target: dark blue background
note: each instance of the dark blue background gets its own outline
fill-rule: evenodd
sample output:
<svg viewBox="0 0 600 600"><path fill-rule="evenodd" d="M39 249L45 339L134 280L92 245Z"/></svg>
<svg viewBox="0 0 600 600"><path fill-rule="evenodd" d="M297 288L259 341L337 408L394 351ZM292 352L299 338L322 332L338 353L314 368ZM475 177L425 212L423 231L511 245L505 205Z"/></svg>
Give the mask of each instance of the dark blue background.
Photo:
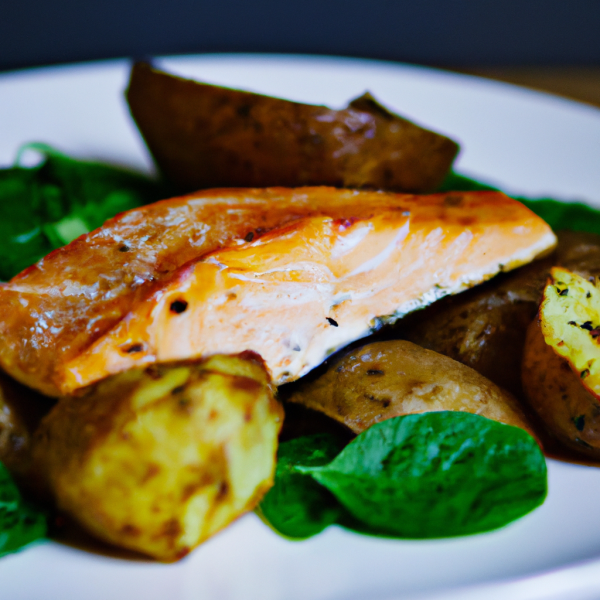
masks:
<svg viewBox="0 0 600 600"><path fill-rule="evenodd" d="M110 0L90 2L83 0L0 0L0 70L65 62L115 57L198 52L272 52L329 54L389 59L441 66L600 64L600 0L390 0L210 0L184 0L169 2L162 0Z"/></svg>

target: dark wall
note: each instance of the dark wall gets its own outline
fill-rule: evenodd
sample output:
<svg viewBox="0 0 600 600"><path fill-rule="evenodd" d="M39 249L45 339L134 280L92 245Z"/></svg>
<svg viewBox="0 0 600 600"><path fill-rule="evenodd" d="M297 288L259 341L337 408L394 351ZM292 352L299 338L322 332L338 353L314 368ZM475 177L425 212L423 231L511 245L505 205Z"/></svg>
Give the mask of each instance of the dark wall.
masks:
<svg viewBox="0 0 600 600"><path fill-rule="evenodd" d="M381 58L442 66L600 64L600 2L596 0L294 0L108 0L91 2L84 0L0 0L0 70L64 62L116 57L199 52L262 52L313 53Z"/></svg>

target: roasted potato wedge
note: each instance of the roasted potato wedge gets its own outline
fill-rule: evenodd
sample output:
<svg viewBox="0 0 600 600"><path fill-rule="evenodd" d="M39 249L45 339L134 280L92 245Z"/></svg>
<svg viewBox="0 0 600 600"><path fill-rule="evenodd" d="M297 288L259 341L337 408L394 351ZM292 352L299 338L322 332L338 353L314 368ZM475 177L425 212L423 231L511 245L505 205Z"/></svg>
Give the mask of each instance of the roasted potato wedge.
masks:
<svg viewBox="0 0 600 600"><path fill-rule="evenodd" d="M474 369L498 385L517 395L521 395L521 363L527 328L536 314L551 267L555 265L562 265L586 277L600 275L600 235L576 232L558 232L558 246L551 256L536 261L509 274L500 275L487 283L455 296L446 298L400 322L393 334L450 357Z"/></svg>
<svg viewBox="0 0 600 600"><path fill-rule="evenodd" d="M534 321L528 329L523 358L523 385L526 398L549 432L566 445L579 452L600 459L600 347L598 341L600 334L600 291L597 286L580 276L562 268L552 268L550 281L545 289L538 320Z"/></svg>
<svg viewBox="0 0 600 600"><path fill-rule="evenodd" d="M108 542L149 555L161 561L175 561L255 505L272 483L278 435L283 415L263 365L257 355L246 354L237 356L214 356L203 362L178 362L129 371L107 379L76 396L62 398L42 423L35 436L33 453L34 469L60 510L72 517L93 534Z"/></svg>
<svg viewBox="0 0 600 600"><path fill-rule="evenodd" d="M496 384L516 395L521 393L521 358L527 327L536 314L543 282L551 265L550 259L542 259L509 275L502 275L487 283L454 297L446 298L400 322L394 334L453 359L470 367Z"/></svg>
<svg viewBox="0 0 600 600"><path fill-rule="evenodd" d="M159 71L144 63L136 63L132 69L127 98L132 115L159 167L168 179L184 190L231 186L249 187L323 185L416 192L428 192L436 189L448 171L458 151L458 145L446 137L422 128L386 110L368 94L355 100L345 110L334 110L190 81Z"/></svg>
<svg viewBox="0 0 600 600"><path fill-rule="evenodd" d="M555 253L549 258L553 259L553 266L561 266L582 276L587 278L600 276L600 235L592 233L569 231L559 231L557 234L558 242ZM547 282L549 271L545 276L540 288L539 298L541 299L543 288Z"/></svg>
<svg viewBox="0 0 600 600"><path fill-rule="evenodd" d="M420 347L408 341L395 340L368 344L330 361L325 372L301 381L293 387L285 397L286 401L301 404L311 409L320 411L345 425L355 433L360 433L373 424L389 418L407 414L444 410L465 411L532 431L516 400L509 394L473 370L445 356Z"/></svg>

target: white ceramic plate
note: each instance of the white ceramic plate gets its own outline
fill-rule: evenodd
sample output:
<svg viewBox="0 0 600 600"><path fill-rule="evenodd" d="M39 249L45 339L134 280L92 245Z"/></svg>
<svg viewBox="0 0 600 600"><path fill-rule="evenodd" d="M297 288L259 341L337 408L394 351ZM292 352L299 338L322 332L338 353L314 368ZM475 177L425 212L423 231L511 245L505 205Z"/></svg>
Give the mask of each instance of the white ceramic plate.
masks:
<svg viewBox="0 0 600 600"><path fill-rule="evenodd" d="M400 541L365 537L333 527L307 542L289 542L275 535L251 513L175 565L119 560L91 554L54 543L45 543L0 560L0 597L9 599L94 600L143 598L147 600L394 600L418 598L581 599L600 597L600 469L549 461L549 496L542 508L498 532L459 539L438 541ZM379 62L325 58L223 55L169 59L160 62L174 72L208 81L338 108L367 89L396 111L462 142L458 170L476 175L516 193L578 199L600 206L600 110L510 86L437 71ZM41 140L77 157L100 159L150 171L151 162L129 116L123 97L129 67L125 61L20 72L0 76L0 165L10 165L21 143Z"/></svg>

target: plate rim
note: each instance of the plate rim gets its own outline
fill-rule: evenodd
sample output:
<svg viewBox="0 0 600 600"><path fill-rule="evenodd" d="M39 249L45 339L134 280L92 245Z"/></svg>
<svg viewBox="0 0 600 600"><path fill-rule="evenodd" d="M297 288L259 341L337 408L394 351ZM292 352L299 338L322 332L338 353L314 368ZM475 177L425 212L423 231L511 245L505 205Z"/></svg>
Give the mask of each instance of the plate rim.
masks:
<svg viewBox="0 0 600 600"><path fill-rule="evenodd" d="M308 54L221 53L204 53L200 54L186 54L164 55L155 57L157 61L186 61L191 62L204 59L233 60L246 59L251 61L296 62L316 61L328 63L343 63L349 66L358 65L366 67L375 66L390 68L396 70L400 68L417 73L472 83L505 92L516 93L530 99L548 101L569 109L588 112L596 118L600 117L600 109L589 104L546 92L510 83L497 81L469 74L453 72L438 68L384 60L326 55ZM454 598L446 594L462 590L466 593L470 590L481 590L500 585L516 585L544 579L551 579L558 574L582 573L586 570L600 570L600 557L576 561L554 569L547 570L521 577L502 579L481 584L448 588L448 592L442 592L443 596L439 592L420 594L414 597L435 599L445 597ZM51 77L54 73L67 71L74 73L90 69L122 67L132 61L126 58L87 61L17 69L0 73L0 85L7 79L37 78L41 75Z"/></svg>

